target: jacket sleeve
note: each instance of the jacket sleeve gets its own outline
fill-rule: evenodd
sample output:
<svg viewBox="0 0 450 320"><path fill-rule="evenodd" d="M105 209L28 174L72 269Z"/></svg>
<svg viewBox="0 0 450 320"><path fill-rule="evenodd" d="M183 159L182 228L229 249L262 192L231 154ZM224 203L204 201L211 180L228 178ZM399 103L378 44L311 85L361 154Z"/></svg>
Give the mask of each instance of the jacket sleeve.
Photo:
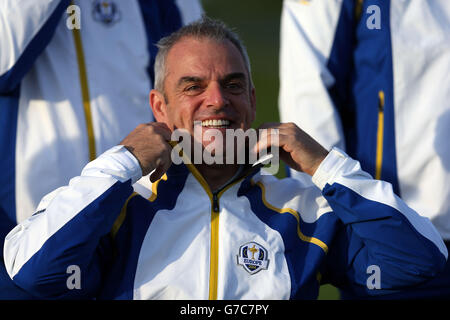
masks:
<svg viewBox="0 0 450 320"><path fill-rule="evenodd" d="M90 163L84 168L80 176L71 179L69 185L58 189L43 198L35 214L14 228L6 237L4 247L5 266L9 275L17 285L37 297L44 298L92 298L98 291L102 276L102 267L111 257L111 252L108 247L108 235L124 204L133 191L132 185L141 177L142 173L138 161L122 146L115 146ZM76 279L70 276L78 277L78 286Z"/></svg>
<svg viewBox="0 0 450 320"><path fill-rule="evenodd" d="M339 96L344 97L347 91L341 86L350 82L346 80L349 75L351 58L354 1L342 1L338 0L322 1L312 1L284 0L281 17L280 44L280 79L279 106L280 118L282 122L293 122L329 150L334 146L344 149L345 143L337 101Z"/></svg>
<svg viewBox="0 0 450 320"><path fill-rule="evenodd" d="M420 283L434 276L444 268L448 254L442 239L428 218L421 216L409 207L394 193L390 184L386 182L372 179L370 175L360 169L359 162L352 159L337 148L334 148L321 164L313 177L313 181L321 190L332 209L342 223L341 229L336 233L327 256L326 269L324 277L337 286L341 287L345 286L365 290L367 294L376 295L392 289L398 289Z"/></svg>
<svg viewBox="0 0 450 320"><path fill-rule="evenodd" d="M0 59L0 93L4 93L12 91L19 84L23 77L30 69L37 58L49 43L62 16L70 3L70 0L2 0L0 3L0 46L1 50Z"/></svg>

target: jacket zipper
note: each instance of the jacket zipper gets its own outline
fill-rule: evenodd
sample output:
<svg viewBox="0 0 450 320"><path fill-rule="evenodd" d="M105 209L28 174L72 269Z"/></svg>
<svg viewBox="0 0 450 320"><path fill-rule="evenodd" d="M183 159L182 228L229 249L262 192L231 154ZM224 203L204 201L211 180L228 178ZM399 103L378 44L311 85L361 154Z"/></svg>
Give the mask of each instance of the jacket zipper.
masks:
<svg viewBox="0 0 450 320"><path fill-rule="evenodd" d="M215 192L213 194L213 205L212 203L213 208L213 212L219 212L219 205L218 198L218 194L219 193Z"/></svg>
<svg viewBox="0 0 450 320"><path fill-rule="evenodd" d="M212 192L212 191L206 181L194 165L189 162L184 162L193 175L204 189L210 199L211 206L210 239L210 261L209 284L209 300L217 300L218 280L218 260L219 256L218 254L219 248L219 214L220 210L219 199L224 192L232 186L243 179L247 174L240 176L218 190Z"/></svg>
<svg viewBox="0 0 450 320"><path fill-rule="evenodd" d="M210 235L210 263L209 286L209 300L217 300L218 278L218 265L219 237L219 212L220 212L218 191L217 192L212 193L212 202L211 219L210 228L211 226Z"/></svg>
<svg viewBox="0 0 450 320"><path fill-rule="evenodd" d="M355 19L358 23L362 15L363 5L364 0L355 0L354 15Z"/></svg>
<svg viewBox="0 0 450 320"><path fill-rule="evenodd" d="M384 129L384 104L385 102L384 91L380 90L378 94L379 101L378 106L378 117L377 140L376 150L375 169L375 179L381 180L382 166L383 151Z"/></svg>
<svg viewBox="0 0 450 320"><path fill-rule="evenodd" d="M208 192L212 195L210 196L211 202L211 214L210 249L210 265L209 288L209 300L217 300L218 283L218 279L219 239L219 226L220 208L219 199L222 194L233 185L241 179L236 179L219 189L213 192L212 193L208 186Z"/></svg>
<svg viewBox="0 0 450 320"><path fill-rule="evenodd" d="M81 90L83 109L84 111L86 128L88 140L89 157L90 161L94 160L96 157L96 150L94 130L93 120L91 110L91 106L89 89L87 75L87 71L85 60L83 47L81 37L80 30L74 28L72 31L76 53L78 66L80 86ZM71 3L74 4L73 0Z"/></svg>

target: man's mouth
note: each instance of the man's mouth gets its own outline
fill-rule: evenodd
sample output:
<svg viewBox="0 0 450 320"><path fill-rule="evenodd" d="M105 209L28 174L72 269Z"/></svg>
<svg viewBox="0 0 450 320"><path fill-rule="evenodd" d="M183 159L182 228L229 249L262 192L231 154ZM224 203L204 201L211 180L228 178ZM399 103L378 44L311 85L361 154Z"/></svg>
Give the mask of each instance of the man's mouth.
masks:
<svg viewBox="0 0 450 320"><path fill-rule="evenodd" d="M230 125L230 121L225 119L209 119L201 121L201 125L202 127L213 128L228 128Z"/></svg>

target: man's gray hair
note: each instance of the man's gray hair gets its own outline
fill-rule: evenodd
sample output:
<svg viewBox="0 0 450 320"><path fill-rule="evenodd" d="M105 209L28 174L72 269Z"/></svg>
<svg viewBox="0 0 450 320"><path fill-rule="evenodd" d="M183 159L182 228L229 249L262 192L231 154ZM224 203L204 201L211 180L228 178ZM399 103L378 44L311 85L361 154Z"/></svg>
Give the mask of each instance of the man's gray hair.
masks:
<svg viewBox="0 0 450 320"><path fill-rule="evenodd" d="M166 65L166 60L168 53L173 46L182 39L188 37L199 39L205 38L221 42L228 40L236 47L243 57L247 70L250 83L250 88L253 88L253 82L251 76L251 70L250 61L245 47L236 33L231 30L221 21L210 18L204 15L202 18L187 25L182 27L177 31L159 40L159 41L156 45L159 49L156 57L154 66L155 80L154 88L164 94L164 82L167 74Z"/></svg>

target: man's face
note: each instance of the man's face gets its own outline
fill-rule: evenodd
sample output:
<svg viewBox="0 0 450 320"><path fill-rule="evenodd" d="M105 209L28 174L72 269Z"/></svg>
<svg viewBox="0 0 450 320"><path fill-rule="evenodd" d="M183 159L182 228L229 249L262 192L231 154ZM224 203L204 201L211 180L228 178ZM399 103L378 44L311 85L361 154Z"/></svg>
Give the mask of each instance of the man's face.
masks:
<svg viewBox="0 0 450 320"><path fill-rule="evenodd" d="M166 58L166 68L165 91L166 101L160 97L155 99L160 102L161 108L155 107L155 101L151 101L157 121L166 123L171 130L182 128L188 130L194 136L194 122L201 123L201 132L204 137L208 130L215 129L221 131L225 140L225 129L249 129L255 117L255 91L250 86L249 76L243 58L236 47L230 41L222 42L206 39L184 38L172 47ZM203 142L204 147L210 142Z"/></svg>

